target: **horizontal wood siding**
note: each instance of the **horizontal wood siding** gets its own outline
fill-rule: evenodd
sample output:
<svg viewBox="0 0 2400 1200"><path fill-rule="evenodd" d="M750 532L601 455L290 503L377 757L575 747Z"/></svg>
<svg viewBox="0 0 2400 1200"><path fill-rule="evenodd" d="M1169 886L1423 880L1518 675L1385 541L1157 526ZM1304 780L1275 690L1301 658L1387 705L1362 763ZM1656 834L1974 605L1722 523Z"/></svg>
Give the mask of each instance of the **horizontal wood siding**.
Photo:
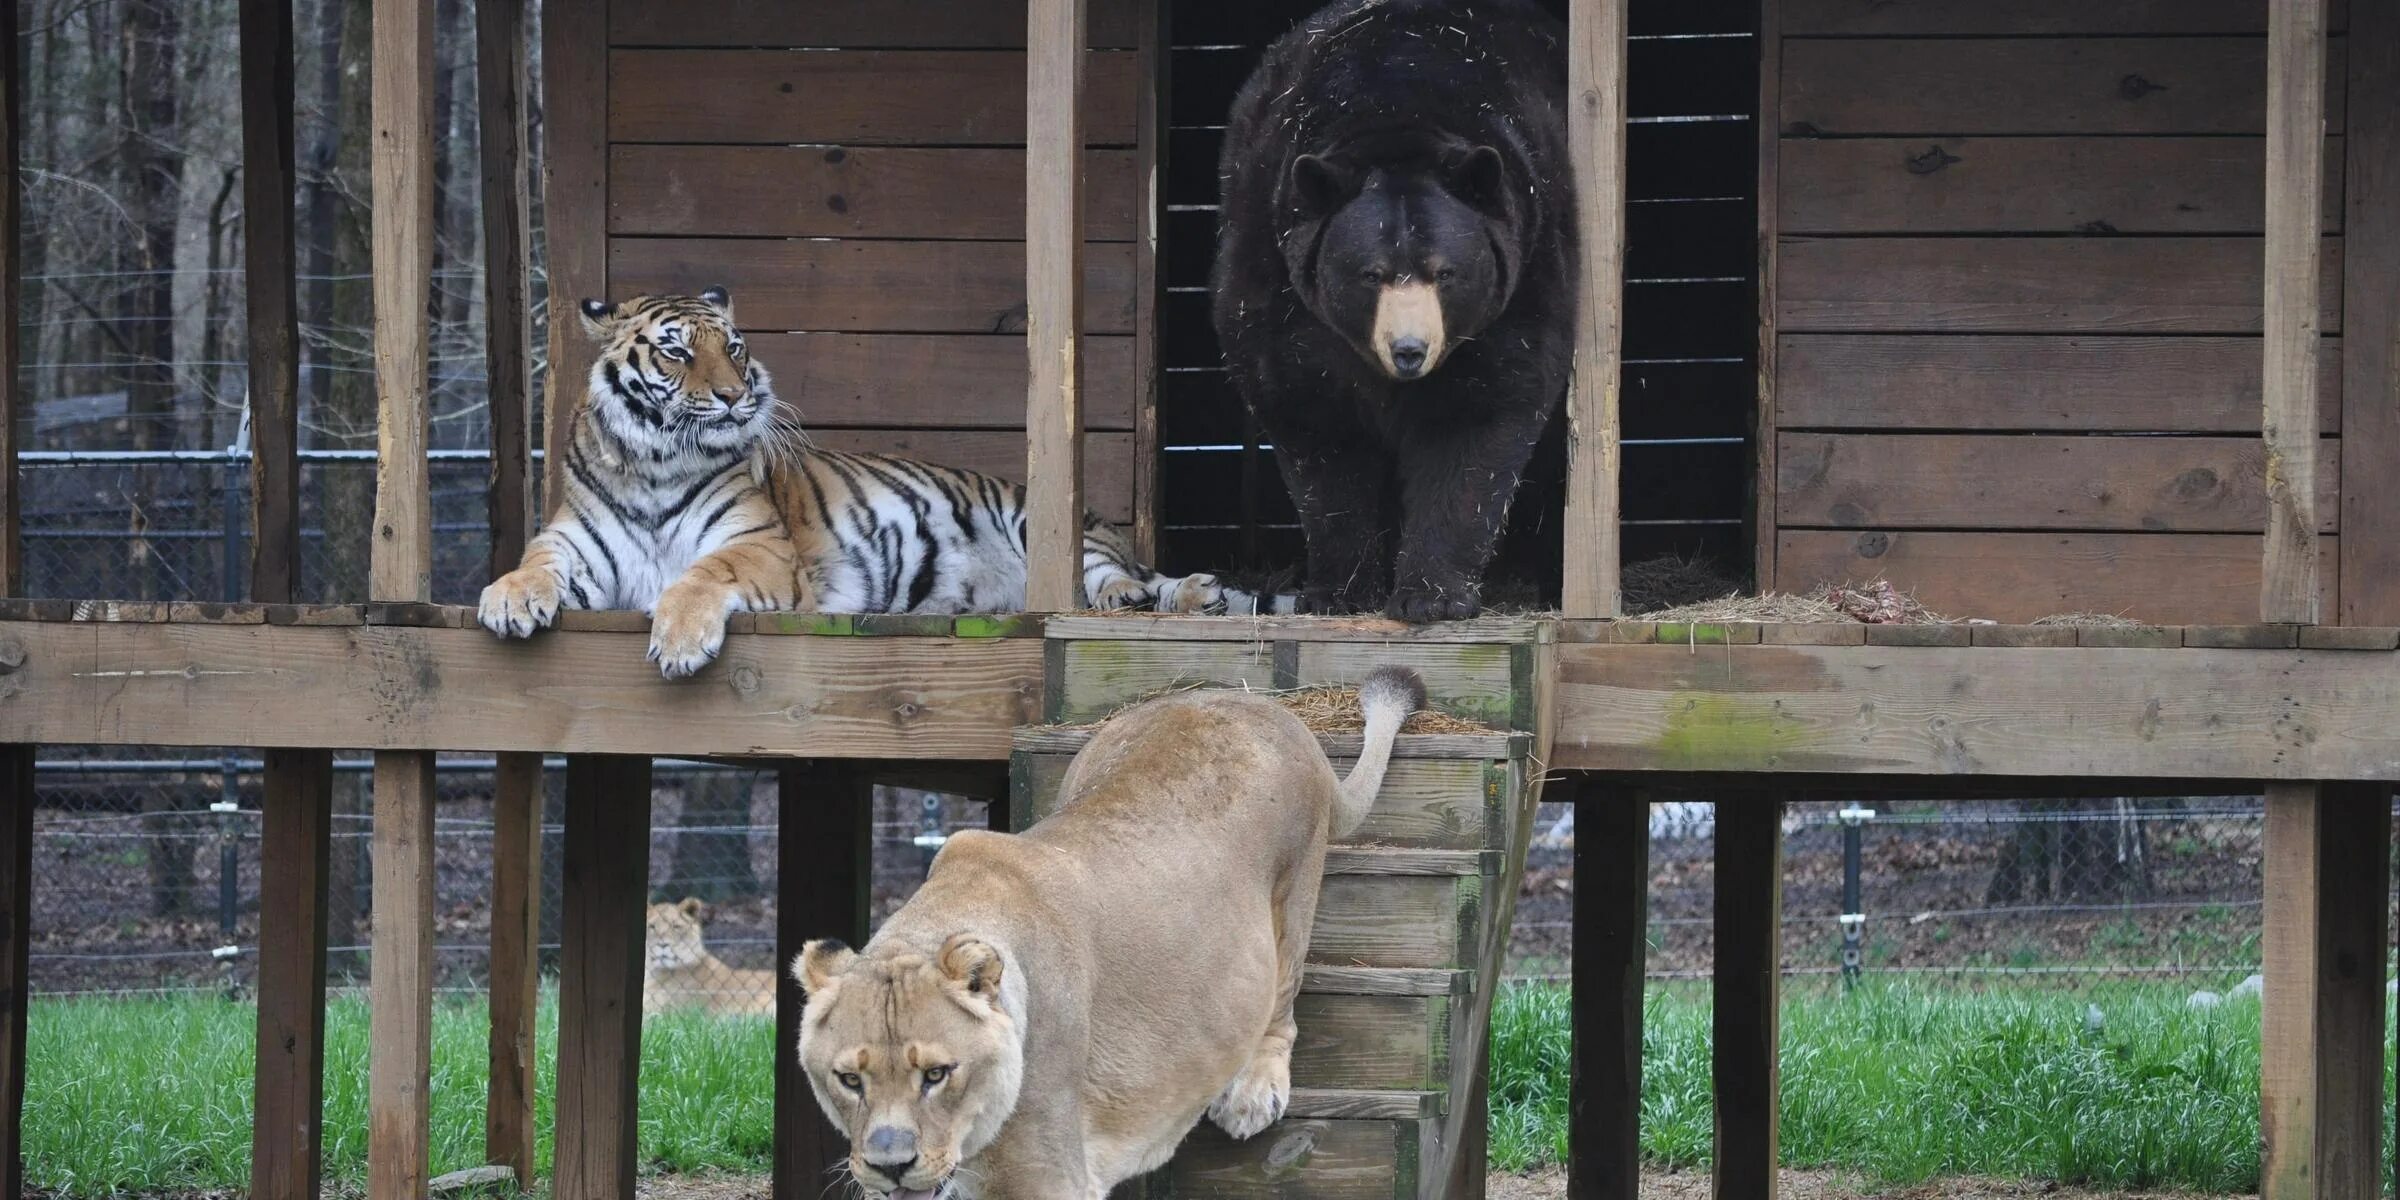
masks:
<svg viewBox="0 0 2400 1200"><path fill-rule="evenodd" d="M1953 616L2022 621L2067 611L2104 611L2159 622L2236 622L2254 619L2266 507L2261 425L2266 0L1995 0L1974 4L1891 4L1875 0L1776 0L1780 17L1769 144L1777 164L1769 467L1761 473L1773 587L1790 590L1884 578ZM2338 555L2345 188L2345 37L2330 39L2321 318L2329 342L2320 387L2319 526L2328 563Z"/></svg>
<svg viewBox="0 0 2400 1200"><path fill-rule="evenodd" d="M778 390L821 446L900 454L1023 480L1026 469L1026 15L1023 7L969 0L833 0L805 5L753 0L696 6L611 0L608 39L606 245L609 287L618 296L726 286L759 361L775 374ZM1146 201L1136 151L1138 0L1092 0L1087 64L1085 359L1087 505L1113 522L1135 519L1139 206Z"/></svg>

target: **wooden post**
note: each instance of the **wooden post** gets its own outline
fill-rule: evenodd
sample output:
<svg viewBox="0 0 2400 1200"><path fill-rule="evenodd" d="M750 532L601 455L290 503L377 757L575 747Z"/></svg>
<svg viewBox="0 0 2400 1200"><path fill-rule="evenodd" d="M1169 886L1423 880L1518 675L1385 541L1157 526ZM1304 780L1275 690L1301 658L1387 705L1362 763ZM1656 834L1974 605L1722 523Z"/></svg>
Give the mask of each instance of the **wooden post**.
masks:
<svg viewBox="0 0 2400 1200"><path fill-rule="evenodd" d="M1577 236L1581 255L1573 368L1567 400L1567 496L1565 509L1562 607L1565 617L1615 617L1620 605L1619 493L1620 467L1619 420L1624 243L1627 0L1571 0L1568 63L1570 164L1577 200Z"/></svg>
<svg viewBox="0 0 2400 1200"><path fill-rule="evenodd" d="M2400 4L2374 3L2354 5L2349 15L2345 186L2342 460L2345 484L2342 499L2339 603L2344 625L2400 625L2400 490L2374 484L2379 472L2400 456Z"/></svg>
<svg viewBox="0 0 2400 1200"><path fill-rule="evenodd" d="M2267 117L2265 160L2264 414L2265 476L2269 503L2261 597L2262 619L2268 622L2314 624L2319 618L2319 575L2315 481L2321 306L2321 260L2326 24L2324 0L2273 0L2268 7Z"/></svg>
<svg viewBox="0 0 2400 1200"><path fill-rule="evenodd" d="M422 0L374 0L372 11L371 110L372 254L379 446L370 572L370 598L383 601L422 601L430 599L431 507L427 447L427 304L431 286L433 5ZM370 1200L421 1200L429 1159L430 1026L432 1013L434 756L429 752L386 752L375 755L369 1076L368 1193Z"/></svg>
<svg viewBox="0 0 2400 1200"><path fill-rule="evenodd" d="M543 512L555 511L562 497L564 451L575 412L584 399L596 351L580 325L577 301L609 296L606 243L608 64L606 0L546 0L543 8L545 229L549 288L543 491Z"/></svg>
<svg viewBox="0 0 2400 1200"><path fill-rule="evenodd" d="M797 1058L799 1023L805 995L789 970L807 939L832 936L861 947L869 935L873 800L873 780L863 765L828 760L788 763L779 774L778 889L773 1197L777 1200L815 1200L838 1175L829 1173L847 1158L847 1140L823 1116Z"/></svg>
<svg viewBox="0 0 2400 1200"><path fill-rule="evenodd" d="M1160 307L1165 294L1160 226L1164 213L1163 184L1168 133L1166 115L1170 84L1170 51L1165 8L1169 0L1130 0L1136 11L1136 58L1141 74L1137 90L1135 168L1137 173L1136 248L1136 316L1134 330L1135 448L1132 538L1135 555L1143 562L1156 563L1158 555L1160 438L1158 427Z"/></svg>
<svg viewBox="0 0 2400 1200"><path fill-rule="evenodd" d="M534 1180L536 1074L535 1035L539 974L539 937L543 788L543 762L539 754L522 753L497 756L494 788L493 894L490 939L490 1030L485 1142L486 1161L513 1169L520 1188L530 1190Z"/></svg>
<svg viewBox="0 0 2400 1200"><path fill-rule="evenodd" d="M1029 358L1027 511L1028 611L1065 611L1081 607L1082 469L1082 366L1080 358L1083 275L1082 198L1083 93L1087 0L1029 0L1027 130L1027 342Z"/></svg>
<svg viewBox="0 0 2400 1200"><path fill-rule="evenodd" d="M260 866L258 1002L251 1194L257 1200L315 1200L320 1190L327 939L326 882L329 868L333 759L330 750L266 750Z"/></svg>
<svg viewBox="0 0 2400 1200"><path fill-rule="evenodd" d="M2380 1191L2386 895L2389 886L2390 786L2303 784L2271 784L2267 794L2262 1075L2262 1200L2372 1200Z"/></svg>
<svg viewBox="0 0 2400 1200"><path fill-rule="evenodd" d="M524 148L527 49L523 0L478 0L477 58L485 262L488 392L492 465L488 497L491 578L505 574L521 559L534 516L530 474L531 310L527 287L528 169ZM539 754L505 754L496 759L493 916L490 933L490 1024L485 1161L512 1168L520 1188L531 1189L534 1179L534 1043L537 993L542 764Z"/></svg>
<svg viewBox="0 0 2400 1200"><path fill-rule="evenodd" d="M432 1016L435 792L432 753L386 751L374 758L368 1115L368 1195L371 1200L420 1200L425 1194L429 1156L430 1032Z"/></svg>
<svg viewBox="0 0 2400 1200"><path fill-rule="evenodd" d="M253 495L250 600L266 603L288 603L295 599L300 550L298 511L298 350L293 199L295 178L294 37L291 3L275 0L242 0L239 11L245 260L252 489Z"/></svg>
<svg viewBox="0 0 2400 1200"><path fill-rule="evenodd" d="M636 1118L651 795L651 760L621 756L579 756L569 760L563 855L562 940L554 1143L554 1194L579 1200L633 1200L636 1157Z"/></svg>
<svg viewBox="0 0 2400 1200"><path fill-rule="evenodd" d="M1574 899L1572 957L1573 1017L1569 1115L1568 1195L1589 1200L1636 1200L1639 1188L1639 1130L1649 869L1647 801L1631 789L1584 784L1575 787Z"/></svg>
<svg viewBox="0 0 2400 1200"><path fill-rule="evenodd" d="M1772 1200L1778 1193L1780 915L1782 847L1781 800L1760 792L1721 795L1716 804L1715 847L1714 1087L1716 1120L1712 1195L1723 1200Z"/></svg>
<svg viewBox="0 0 2400 1200"><path fill-rule="evenodd" d="M1777 358L1779 346L1776 312L1780 227L1777 205L1782 125L1776 118L1781 98L1781 0L1760 0L1757 42L1759 57L1758 116L1754 123L1757 140L1756 229L1756 411L1753 422L1754 480L1750 518L1754 585L1762 592L1776 589L1778 544L1775 504L1777 492Z"/></svg>
<svg viewBox="0 0 2400 1200"><path fill-rule="evenodd" d="M34 747L30 745L0 746L0 1196L24 1196L22 1120L27 1044L33 817L35 808Z"/></svg>
<svg viewBox="0 0 2400 1200"><path fill-rule="evenodd" d="M6 172L0 180L0 596L22 596L24 588L20 533L18 370L20 363L19 313L21 280L19 163L22 122L22 83L17 55L0 55L0 169ZM0 45L16 46L19 20L15 4L0 14ZM0 1120L13 1132L14 1116Z"/></svg>

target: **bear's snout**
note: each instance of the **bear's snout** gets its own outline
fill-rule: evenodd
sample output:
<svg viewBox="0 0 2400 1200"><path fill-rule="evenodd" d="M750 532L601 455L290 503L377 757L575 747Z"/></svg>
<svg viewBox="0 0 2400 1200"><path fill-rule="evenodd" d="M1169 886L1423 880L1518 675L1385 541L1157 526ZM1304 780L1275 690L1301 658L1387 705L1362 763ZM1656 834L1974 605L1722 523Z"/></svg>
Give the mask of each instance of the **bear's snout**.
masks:
<svg viewBox="0 0 2400 1200"><path fill-rule="evenodd" d="M1391 378L1402 381L1415 380L1431 372L1443 352L1445 331L1439 291L1429 283L1406 281L1384 285L1378 297L1370 344L1379 364Z"/></svg>

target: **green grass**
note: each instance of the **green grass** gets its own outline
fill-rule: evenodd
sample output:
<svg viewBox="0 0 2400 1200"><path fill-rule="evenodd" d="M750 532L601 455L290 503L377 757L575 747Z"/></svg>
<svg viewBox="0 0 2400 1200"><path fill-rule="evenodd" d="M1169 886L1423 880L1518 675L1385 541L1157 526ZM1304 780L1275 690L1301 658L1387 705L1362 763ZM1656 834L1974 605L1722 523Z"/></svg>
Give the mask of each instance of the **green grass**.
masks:
<svg viewBox="0 0 2400 1200"><path fill-rule="evenodd" d="M2259 1008L2238 1001L2207 1013L2188 1010L2181 987L2125 989L2099 999L2107 1020L2097 1036L2083 1032L2086 995L2034 992L1955 993L1884 984L1848 994L1805 993L1787 997L1783 1010L1782 1153L1787 1166L1837 1168L1896 1185L1961 1174L2048 1179L2106 1187L2182 1187L2208 1191L2254 1191L2259 1184ZM1505 992L1495 1017L1491 1112L1492 1162L1510 1170L1562 1159L1565 1151L1569 1004L1563 988L1530 986ZM1667 1165L1704 1166L1712 1143L1709 1009L1705 991L1653 989L1645 1005L1642 1148L1645 1157Z"/></svg>
<svg viewBox="0 0 2400 1200"><path fill-rule="evenodd" d="M2083 1032L2084 995L2031 992L1958 993L1874 984L1849 995L1807 992L1786 996L1783 1044L1783 1151L1787 1165L1834 1168L1895 1184L1961 1173L2051 1179L2099 1186L2255 1190L2258 1170L2258 1007L2249 1003L2192 1013L2179 986L2117 990L2099 999L2108 1019L2098 1036ZM30 1015L28 1183L72 1195L246 1188L254 1030L249 1005L199 998L40 1000ZM771 1166L772 1023L679 1015L649 1019L643 1037L640 1150L645 1170L763 1172ZM1512 1170L1564 1157L1569 1009L1564 989L1526 986L1505 992L1493 1025L1492 1161ZM1643 1154L1663 1164L1703 1166L1710 1155L1709 1011L1705 990L1654 989L1646 999ZM487 1021L481 1002L445 1002L436 1009L433 1058L433 1168L438 1174L480 1161ZM327 1179L343 1186L363 1179L366 1008L359 1000L336 1000L329 1011L325 1125ZM540 1128L549 1129L555 1006L545 1003L540 1038ZM538 1151L545 1172L551 1151L546 1134Z"/></svg>
<svg viewBox="0 0 2400 1200"><path fill-rule="evenodd" d="M127 1192L247 1189L255 1009L210 997L157 1000L83 999L38 1001L29 1014L27 1181L31 1186L85 1196ZM646 1167L670 1172L718 1168L761 1173L771 1166L773 1022L764 1018L721 1020L692 1014L649 1018L643 1031L639 1145ZM481 1162L488 1020L481 1001L437 1005L432 1052L432 1166L437 1174ZM325 1085L325 1169L329 1181L361 1181L365 1167L366 1005L358 1000L335 1000L328 1013ZM556 1006L543 1003L538 1043L540 1170L549 1169Z"/></svg>

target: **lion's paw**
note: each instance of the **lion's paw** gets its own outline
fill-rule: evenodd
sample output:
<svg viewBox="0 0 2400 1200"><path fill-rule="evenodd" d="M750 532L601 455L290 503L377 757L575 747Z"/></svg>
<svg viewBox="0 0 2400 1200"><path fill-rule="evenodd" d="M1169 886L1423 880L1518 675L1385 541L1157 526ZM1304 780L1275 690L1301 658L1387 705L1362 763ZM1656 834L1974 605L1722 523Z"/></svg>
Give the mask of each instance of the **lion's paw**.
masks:
<svg viewBox="0 0 2400 1200"><path fill-rule="evenodd" d="M697 672L717 657L723 647L728 613L722 598L698 590L674 587L661 596L654 612L648 656L668 679L684 678Z"/></svg>
<svg viewBox="0 0 2400 1200"><path fill-rule="evenodd" d="M1155 609L1160 612L1197 614L1219 610L1224 602L1223 590L1215 576L1207 574L1194 574L1177 579L1164 580L1156 590Z"/></svg>
<svg viewBox="0 0 2400 1200"><path fill-rule="evenodd" d="M1210 1120L1230 1136L1238 1140L1249 1138L1264 1130L1282 1117L1288 1106L1290 1090L1288 1050L1273 1054L1261 1050L1210 1106L1207 1114Z"/></svg>
<svg viewBox="0 0 2400 1200"><path fill-rule="evenodd" d="M545 570L520 569L509 573L485 588L481 595L478 608L478 622L495 635L505 638L524 638L554 622L560 607L560 591L553 576Z"/></svg>

